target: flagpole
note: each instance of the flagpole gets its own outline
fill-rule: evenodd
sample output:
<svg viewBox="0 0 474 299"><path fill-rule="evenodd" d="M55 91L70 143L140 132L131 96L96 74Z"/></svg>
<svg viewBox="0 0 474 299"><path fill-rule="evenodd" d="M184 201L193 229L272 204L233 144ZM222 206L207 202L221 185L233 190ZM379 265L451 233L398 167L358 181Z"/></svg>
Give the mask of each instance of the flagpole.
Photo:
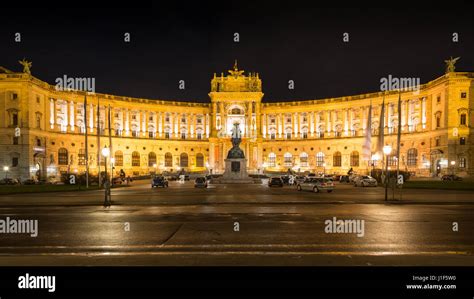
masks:
<svg viewBox="0 0 474 299"><path fill-rule="evenodd" d="M88 189L89 185L89 161L88 156L89 158L88 151L88 142L87 123L87 91L84 96L84 119L85 139L85 161L86 169L85 173L86 185L86 189Z"/></svg>
<svg viewBox="0 0 474 299"><path fill-rule="evenodd" d="M100 187L102 182L101 177L101 169L100 165L101 161L101 155L100 136L100 100L98 95L97 100L97 117L96 115L97 121L97 125L96 123L97 129L97 133L96 131L97 139L97 157L98 173L99 189Z"/></svg>
<svg viewBox="0 0 474 299"><path fill-rule="evenodd" d="M399 91L398 108L398 120L397 139L397 182L400 170L400 157L401 137L401 91ZM400 194L400 200L401 198L401 192Z"/></svg>
<svg viewBox="0 0 474 299"><path fill-rule="evenodd" d="M111 107L109 103L108 108L108 128L109 140L110 158L110 170L111 168L110 177L110 186L112 186L113 182L113 165L112 161L113 153L112 141L111 126ZM106 166L107 168L107 165Z"/></svg>

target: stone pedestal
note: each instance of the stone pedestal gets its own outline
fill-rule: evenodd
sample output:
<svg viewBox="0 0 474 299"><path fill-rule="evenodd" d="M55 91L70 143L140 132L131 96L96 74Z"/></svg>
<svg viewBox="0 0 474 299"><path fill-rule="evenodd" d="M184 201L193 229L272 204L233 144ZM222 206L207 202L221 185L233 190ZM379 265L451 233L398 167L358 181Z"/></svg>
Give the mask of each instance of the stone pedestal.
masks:
<svg viewBox="0 0 474 299"><path fill-rule="evenodd" d="M253 179L249 177L247 172L246 165L247 159L243 158L226 158L225 161L225 171L223 175L219 181L222 183L253 183Z"/></svg>

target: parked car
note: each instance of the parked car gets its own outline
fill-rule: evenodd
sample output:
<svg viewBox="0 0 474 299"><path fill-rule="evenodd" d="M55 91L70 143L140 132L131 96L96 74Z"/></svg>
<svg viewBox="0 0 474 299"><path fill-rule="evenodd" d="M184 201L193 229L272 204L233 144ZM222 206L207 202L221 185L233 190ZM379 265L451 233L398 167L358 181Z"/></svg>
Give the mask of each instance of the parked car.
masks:
<svg viewBox="0 0 474 299"><path fill-rule="evenodd" d="M285 176L281 176L280 179L282 180L283 184L288 185L290 184L290 177L287 175L283 175ZM271 178L269 181L270 183Z"/></svg>
<svg viewBox="0 0 474 299"><path fill-rule="evenodd" d="M284 183L282 178L280 177L273 177L268 180L268 186L270 187L274 186L283 187L283 185Z"/></svg>
<svg viewBox="0 0 474 299"><path fill-rule="evenodd" d="M296 184L297 184L304 181L306 178L305 176L296 176L295 180Z"/></svg>
<svg viewBox="0 0 474 299"><path fill-rule="evenodd" d="M23 181L23 185L34 185L40 183L37 180L33 179L27 179Z"/></svg>
<svg viewBox="0 0 474 299"><path fill-rule="evenodd" d="M350 180L348 175L341 175L340 178L339 182L342 183L350 183Z"/></svg>
<svg viewBox="0 0 474 299"><path fill-rule="evenodd" d="M334 184L332 180L333 179L323 178L308 178L303 182L298 184L297 186L297 190L300 191L306 190L307 191L312 191L316 193L320 192L321 191L326 191L329 193L333 191L334 189Z"/></svg>
<svg viewBox="0 0 474 299"><path fill-rule="evenodd" d="M5 178L0 180L0 185L15 185L19 184L18 180L13 178Z"/></svg>
<svg viewBox="0 0 474 299"><path fill-rule="evenodd" d="M453 175L443 175L441 178L441 180L446 181L462 181L462 178L456 175L452 174Z"/></svg>
<svg viewBox="0 0 474 299"><path fill-rule="evenodd" d="M208 186L208 179L207 181L206 177L197 177L194 182L194 187L200 187L207 188Z"/></svg>
<svg viewBox="0 0 474 299"><path fill-rule="evenodd" d="M377 185L377 180L374 178L370 176L360 176L359 178L354 181L354 186L358 187L359 186L364 187L373 186L371 187L376 187Z"/></svg>
<svg viewBox="0 0 474 299"><path fill-rule="evenodd" d="M123 179L120 177L114 177L112 183L112 185L120 185L124 183L124 179Z"/></svg>
<svg viewBox="0 0 474 299"><path fill-rule="evenodd" d="M152 188L157 187L164 187L162 188L168 187L168 180L163 176L157 176L152 179L151 186Z"/></svg>

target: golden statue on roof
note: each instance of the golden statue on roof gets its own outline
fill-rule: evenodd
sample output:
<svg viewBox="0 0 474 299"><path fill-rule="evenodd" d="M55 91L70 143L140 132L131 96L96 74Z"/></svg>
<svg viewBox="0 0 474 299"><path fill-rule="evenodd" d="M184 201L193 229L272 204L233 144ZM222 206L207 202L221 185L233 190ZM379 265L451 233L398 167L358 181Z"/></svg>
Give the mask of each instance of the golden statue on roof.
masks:
<svg viewBox="0 0 474 299"><path fill-rule="evenodd" d="M239 70L237 65L237 61L236 59L233 67L233 70L229 70L230 75L234 76L236 78L243 75L244 71L245 70Z"/></svg>
<svg viewBox="0 0 474 299"><path fill-rule="evenodd" d="M32 67L32 62L27 61L24 57L23 60L19 61L18 61L23 67L23 73L31 74L30 68Z"/></svg>

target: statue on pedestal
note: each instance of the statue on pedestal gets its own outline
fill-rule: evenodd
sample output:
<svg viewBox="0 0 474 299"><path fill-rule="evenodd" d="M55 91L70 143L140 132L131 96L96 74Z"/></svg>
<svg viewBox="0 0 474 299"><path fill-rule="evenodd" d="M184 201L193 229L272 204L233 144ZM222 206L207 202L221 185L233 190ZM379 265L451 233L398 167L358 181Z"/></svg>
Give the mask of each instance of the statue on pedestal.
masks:
<svg viewBox="0 0 474 299"><path fill-rule="evenodd" d="M244 152L241 150L239 146L241 142L241 132L239 127L239 123L234 123L232 130L232 137L231 139L233 147L229 150L227 157L229 159L234 159L245 158Z"/></svg>

